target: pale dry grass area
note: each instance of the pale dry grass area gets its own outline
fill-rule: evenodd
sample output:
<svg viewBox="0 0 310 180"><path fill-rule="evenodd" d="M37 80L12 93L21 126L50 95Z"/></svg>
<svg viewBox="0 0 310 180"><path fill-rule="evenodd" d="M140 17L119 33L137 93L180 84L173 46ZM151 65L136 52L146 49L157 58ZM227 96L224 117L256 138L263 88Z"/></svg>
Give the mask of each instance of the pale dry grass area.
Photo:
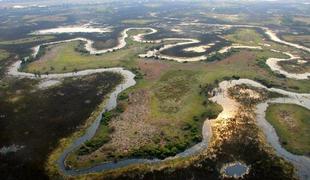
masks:
<svg viewBox="0 0 310 180"><path fill-rule="evenodd" d="M149 106L150 100L150 96L148 90L140 90L133 93L129 94L128 102L129 106L126 107L124 112L120 115L112 119L109 125L110 129L111 128L115 130L110 134L111 140L105 144L96 151L88 155L83 156L79 156L79 160L86 160L93 159L97 157L101 159L109 158L112 154L120 154L125 155L134 149L141 147L150 143L152 143L152 138L160 131L157 126L152 123L157 121L151 121L148 119L150 112Z"/></svg>
<svg viewBox="0 0 310 180"><path fill-rule="evenodd" d="M239 93L245 96L249 96L247 97L255 99L260 99L261 97L261 95L257 92L253 90L249 89L242 89L238 92L241 92Z"/></svg>
<svg viewBox="0 0 310 180"><path fill-rule="evenodd" d="M48 61L52 59L55 59L58 55L59 51L61 51L64 47L61 45L51 45L51 46L46 48L46 51L49 53L43 53L45 54L41 57L40 58L37 62L39 63L37 64L44 63L43 61Z"/></svg>
<svg viewBox="0 0 310 180"><path fill-rule="evenodd" d="M231 97L239 102L243 105L247 107L249 107L264 101L268 99L270 95L266 90L249 86L243 85L236 85L236 86L229 88L228 92Z"/></svg>
<svg viewBox="0 0 310 180"><path fill-rule="evenodd" d="M112 120L110 126L115 129L115 132L110 135L112 139L109 144L116 150L121 152L125 152L131 149L134 149L140 146L143 146L147 144L152 142L152 137L159 131L158 127L152 124L153 122L148 120L148 116L150 112L149 106L150 100L149 92L145 90L141 90L134 93L130 94L129 99L129 105L124 113L123 113Z"/></svg>

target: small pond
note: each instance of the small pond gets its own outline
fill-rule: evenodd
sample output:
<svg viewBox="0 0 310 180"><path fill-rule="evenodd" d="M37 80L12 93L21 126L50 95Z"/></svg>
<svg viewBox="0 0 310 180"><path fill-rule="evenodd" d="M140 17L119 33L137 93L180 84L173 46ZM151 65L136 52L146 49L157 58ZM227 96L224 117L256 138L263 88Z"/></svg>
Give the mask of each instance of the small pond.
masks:
<svg viewBox="0 0 310 180"><path fill-rule="evenodd" d="M249 168L246 164L239 162L232 162L234 163L229 163L224 165L221 170L221 172L224 176L231 177L241 177L248 173L249 172Z"/></svg>

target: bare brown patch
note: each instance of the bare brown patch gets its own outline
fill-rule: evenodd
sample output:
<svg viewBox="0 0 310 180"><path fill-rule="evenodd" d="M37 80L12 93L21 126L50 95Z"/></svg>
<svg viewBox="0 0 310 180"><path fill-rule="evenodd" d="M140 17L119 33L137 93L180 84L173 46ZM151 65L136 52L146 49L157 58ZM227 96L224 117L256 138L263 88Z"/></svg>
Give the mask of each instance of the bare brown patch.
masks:
<svg viewBox="0 0 310 180"><path fill-rule="evenodd" d="M222 64L228 65L232 63L236 63L236 61L245 62L249 62L249 63L254 60L256 59L256 57L254 53L249 51L247 51L245 50L228 57L225 59L221 61L218 61L214 64L219 65L224 65Z"/></svg>
<svg viewBox="0 0 310 180"><path fill-rule="evenodd" d="M42 61L46 61L51 60L56 58L56 57L59 53L59 51L64 47L61 45L54 45L47 47L46 51L48 52L44 53L45 54L41 57L40 58L38 62L39 64Z"/></svg>
<svg viewBox="0 0 310 180"><path fill-rule="evenodd" d="M121 154L125 155L131 151L138 148L143 146L152 142L152 137L159 132L159 129L151 123L148 119L150 111L149 109L150 97L148 90L140 90L129 95L128 104L131 104L126 107L124 112L119 116L113 118L109 124L110 128L114 129L113 133L110 135L111 139L108 143L104 145L92 154L85 156L80 156L78 160L94 159L97 157L104 159L110 159L111 154Z"/></svg>
<svg viewBox="0 0 310 180"><path fill-rule="evenodd" d="M280 118L282 121L282 122L286 124L290 130L295 131L293 130L298 130L294 120L290 113L290 112L283 110L282 109L279 113Z"/></svg>
<svg viewBox="0 0 310 180"><path fill-rule="evenodd" d="M148 117L150 111L149 106L150 99L149 94L146 90L143 90L130 94L129 98L129 102L130 106L127 107L126 111L116 118L111 122L110 126L115 129L115 132L111 135L112 139L111 144L117 149L121 151L126 151L130 149L136 148L137 145L142 146L150 142L154 134L156 134L156 127L152 125L147 121Z"/></svg>
<svg viewBox="0 0 310 180"><path fill-rule="evenodd" d="M94 48L98 49L110 48L116 45L117 43L117 41L113 39L108 39L110 40L102 41L95 41L95 44L94 42L93 47L96 47Z"/></svg>
<svg viewBox="0 0 310 180"><path fill-rule="evenodd" d="M164 71L165 72L168 68L169 70L170 65L167 64L161 61L143 60L142 60L138 62L138 65L139 67L145 75L145 78L149 80L151 80L158 79Z"/></svg>

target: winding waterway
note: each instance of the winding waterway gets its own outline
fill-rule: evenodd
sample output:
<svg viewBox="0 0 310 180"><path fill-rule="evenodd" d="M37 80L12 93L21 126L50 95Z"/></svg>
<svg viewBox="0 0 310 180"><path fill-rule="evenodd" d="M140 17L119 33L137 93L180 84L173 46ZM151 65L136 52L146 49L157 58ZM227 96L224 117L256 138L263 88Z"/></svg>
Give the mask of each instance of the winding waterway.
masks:
<svg viewBox="0 0 310 180"><path fill-rule="evenodd" d="M292 103L300 105L310 109L310 94L302 94L285 91L280 89L272 88L269 89L262 85L254 81L247 79L239 79L241 80L224 81L219 84L220 93L209 99L223 106L223 113L222 111L216 120L221 120L234 117L239 106L239 103L229 97L227 93L228 88L232 87L239 84L248 84L252 86L263 88L269 91L275 92L288 96L285 98L271 99L264 103L258 105L256 110L257 116L257 124L263 129L268 141L275 149L278 154L294 164L301 179L307 179L310 175L310 162L308 157L294 155L283 149L279 142L278 137L271 125L265 120L265 112L268 106L268 103ZM58 166L63 173L67 175L77 175L96 172L123 167L130 165L144 163L157 163L180 157L187 157L200 152L208 147L208 143L212 135L211 127L212 121L206 120L203 126L203 141L200 143L173 157L170 157L163 160L155 159L127 159L116 162L109 162L100 164L92 167L74 170L65 168L65 160L68 155L86 141L92 138L96 132L103 114L101 113L87 130L85 134L74 141L70 146L66 148L57 161ZM42 75L39 77L32 73L20 72L21 62L20 60L11 66L8 71L8 75L16 77L27 78L56 79L62 79L66 77L84 76L95 73L108 72L114 72L122 74L124 77L124 82L116 87L115 91L111 93L102 112L109 111L115 107L117 102L117 95L124 90L135 85L134 74L131 72L122 68L106 68L85 70L76 72ZM86 49L92 54L100 54L105 53L122 48L126 46L126 39L128 36L128 31L135 29L139 29L150 30L150 32L140 34L133 37L135 41L148 43L158 43L164 41L186 41L183 42L167 45L163 48L170 48L176 46L187 44L194 44L199 43L199 40L182 38L169 38L153 41L144 40L144 36L149 34L156 33L157 30L150 28L128 28L121 32L118 46L109 49L97 50L92 47L93 42L89 40L80 38L43 44L45 45L68 42L78 40L86 41ZM32 55L36 56L40 46L38 46ZM199 59L202 57L197 57L195 58ZM193 61L197 59L191 60L186 61Z"/></svg>
<svg viewBox="0 0 310 180"><path fill-rule="evenodd" d="M231 98L228 94L228 89L237 85L246 84L251 86L265 89L271 92L275 92L287 96L284 98L277 98L268 100L256 106L256 118L258 126L262 129L266 137L268 142L276 151L278 155L284 158L293 164L298 172L300 179L308 179L310 176L309 168L310 170L310 158L305 156L294 155L283 148L280 143L279 138L275 130L269 122L265 119L266 110L270 104L275 103L285 103L296 104L304 107L310 110L310 94L302 93L298 93L286 91L281 89L273 88L268 88L261 84L252 80L246 79L239 79L241 80L224 81L219 84L219 90L216 92L220 92L217 95L211 98L212 101L216 102L223 107L223 111L218 118L222 119L226 119L231 118L235 116L240 105L238 102Z"/></svg>
<svg viewBox="0 0 310 180"><path fill-rule="evenodd" d="M149 50L144 54L140 54L139 57L144 58L156 58L164 60L171 60L179 62L193 62L207 60L209 56L204 55L193 57L181 57L171 56L165 55L160 52L174 47L188 45L192 45L198 47L202 45L197 45L202 42L198 39L186 38L167 38L155 40L145 40L144 37L148 35L154 34L158 32L156 29L147 27L134 27L130 28L127 28L122 31L118 39L118 43L115 47L99 50L93 47L94 41L81 37L67 40L51 42L42 44L37 46L33 48L33 52L32 56L35 57L37 56L41 46L63 43L74 41L81 41L86 42L84 46L86 50L91 54L102 54L119 50L126 47L126 38L128 38L128 32L132 30L147 30L150 32L141 33L134 36L132 38L134 41L142 43L151 43L156 44L164 42L175 42L170 44L169 43L158 49ZM286 77L296 79L309 79L310 72L302 73L291 73L284 70L277 62L284 61L288 61L297 59L300 57L297 57L288 52L281 52L287 55L291 58L286 59L276 58L270 58L266 60L266 63L273 71L286 76ZM296 44L284 41L277 37L275 32L265 27L245 25L225 25L213 24L213 26L224 26L228 28L236 27L257 28L261 28L269 37L272 41L296 48L300 49L304 51L310 52L309 48ZM95 32L106 32L106 29L84 27L76 28L77 29L68 27L69 30L62 28L57 28L53 29L41 30L34 33L37 34L51 34L58 33L79 32L81 31L90 33ZM220 53L225 53L232 49L255 49L260 50L263 48L260 46L233 45L225 47L218 51Z"/></svg>
<svg viewBox="0 0 310 180"><path fill-rule="evenodd" d="M271 70L280 74L284 75L288 78L304 80L302 79L309 79L310 75L310 72L300 73L293 73L285 71L279 64L279 62L283 61L287 61L296 60L300 58L298 57L297 57L288 52L285 52L283 53L290 57L288 59L274 58L269 58L266 60L266 64L270 67ZM278 50L277 52L279 52Z"/></svg>
<svg viewBox="0 0 310 180"><path fill-rule="evenodd" d="M152 28L142 28L134 27L132 28L127 28L122 31L119 38L118 39L118 43L115 47L99 50L98 50L93 47L94 41L84 38L78 37L80 38L69 39L67 40L57 41L46 43L41 44L33 48L33 52L32 56L35 57L37 57L39 51L42 46L57 44L61 43L65 43L75 41L81 41L86 42L84 46L86 50L87 51L91 54L104 54L106 53L115 51L123 48L127 45L126 40L128 37L128 32L132 30L150 30L151 32L142 33L135 36L133 36L133 40L140 42L148 42L141 39L143 38L140 37L144 37L146 35L152 34L157 32L158 31Z"/></svg>

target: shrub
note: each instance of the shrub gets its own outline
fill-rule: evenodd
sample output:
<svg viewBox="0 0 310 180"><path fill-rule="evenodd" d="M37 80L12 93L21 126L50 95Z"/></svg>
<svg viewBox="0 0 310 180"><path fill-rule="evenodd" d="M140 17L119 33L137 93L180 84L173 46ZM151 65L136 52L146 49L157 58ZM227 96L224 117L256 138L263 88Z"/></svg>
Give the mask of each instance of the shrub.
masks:
<svg viewBox="0 0 310 180"><path fill-rule="evenodd" d="M118 100L121 100L119 101L123 100L128 99L129 96L126 94L123 93L119 95Z"/></svg>

